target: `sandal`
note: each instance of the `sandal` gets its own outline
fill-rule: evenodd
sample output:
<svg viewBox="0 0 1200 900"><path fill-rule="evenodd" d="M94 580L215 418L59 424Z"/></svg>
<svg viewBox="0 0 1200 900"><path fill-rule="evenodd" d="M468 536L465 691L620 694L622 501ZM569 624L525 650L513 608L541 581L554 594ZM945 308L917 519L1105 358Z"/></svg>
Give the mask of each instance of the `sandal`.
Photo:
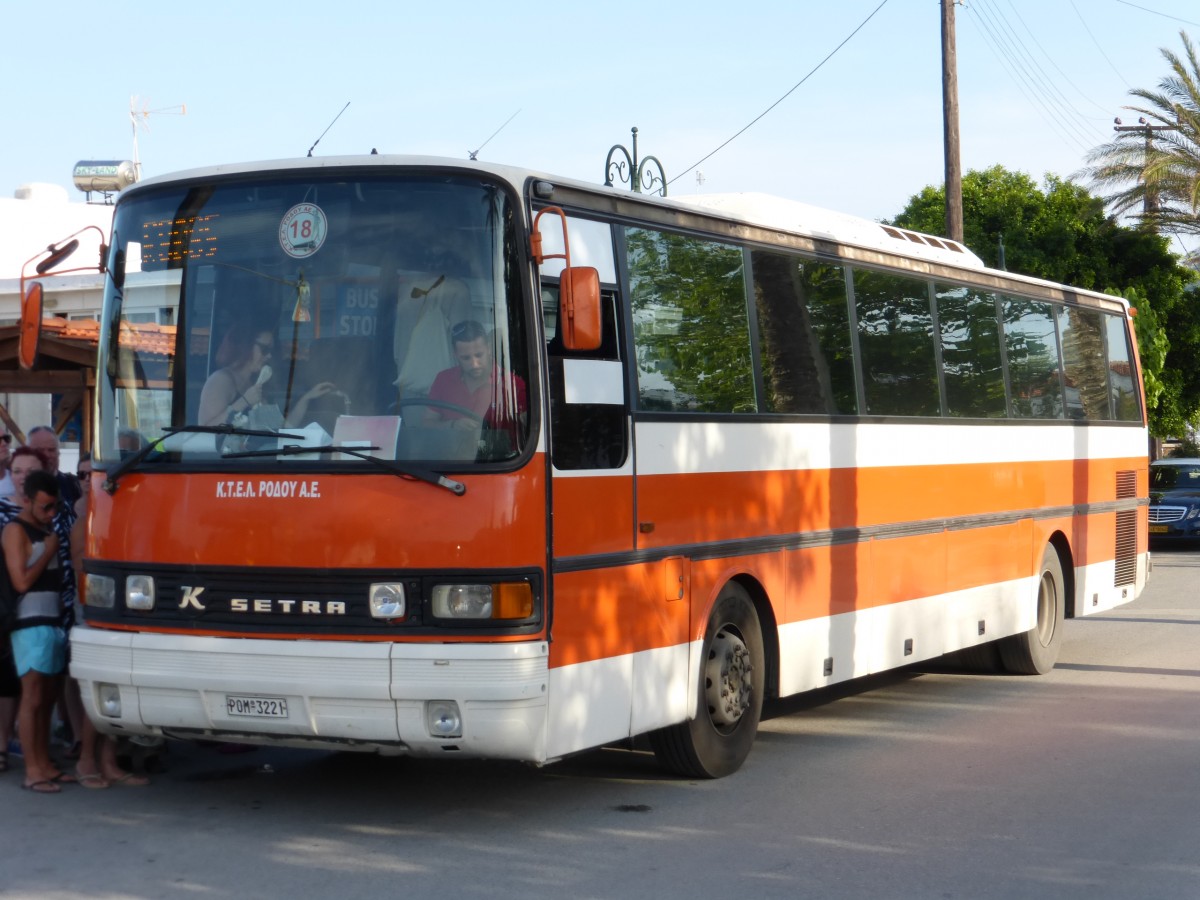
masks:
<svg viewBox="0 0 1200 900"><path fill-rule="evenodd" d="M105 789L111 786L109 781L102 776L99 772L89 773L83 773L76 770L76 777L78 782L82 787L90 789Z"/></svg>
<svg viewBox="0 0 1200 900"><path fill-rule="evenodd" d="M62 789L54 780L48 779L31 782L23 783L21 788L36 793L51 794L60 793Z"/></svg>
<svg viewBox="0 0 1200 900"><path fill-rule="evenodd" d="M135 774L131 772L126 772L115 778L107 779L109 785L113 785L129 787L139 787L148 785L150 783L149 779Z"/></svg>

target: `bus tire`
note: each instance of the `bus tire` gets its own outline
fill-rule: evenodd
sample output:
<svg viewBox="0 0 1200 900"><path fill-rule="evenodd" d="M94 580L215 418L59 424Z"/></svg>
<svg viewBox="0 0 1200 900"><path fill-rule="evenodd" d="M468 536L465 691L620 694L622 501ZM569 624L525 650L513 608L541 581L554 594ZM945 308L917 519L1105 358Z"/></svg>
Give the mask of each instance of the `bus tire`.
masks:
<svg viewBox="0 0 1200 900"><path fill-rule="evenodd" d="M696 716L691 720L653 732L649 737L656 756L664 766L686 777L716 778L731 774L740 767L750 752L761 715L765 685L765 654L759 618L747 590L731 581L722 590L709 617L702 649Z"/></svg>
<svg viewBox="0 0 1200 900"><path fill-rule="evenodd" d="M1045 674L1053 669L1061 647L1066 605L1065 584L1059 555L1052 545L1046 545L1040 569L1037 600L1037 623L1034 628L1023 634L1011 636L998 642L998 649L1005 669L1012 674Z"/></svg>

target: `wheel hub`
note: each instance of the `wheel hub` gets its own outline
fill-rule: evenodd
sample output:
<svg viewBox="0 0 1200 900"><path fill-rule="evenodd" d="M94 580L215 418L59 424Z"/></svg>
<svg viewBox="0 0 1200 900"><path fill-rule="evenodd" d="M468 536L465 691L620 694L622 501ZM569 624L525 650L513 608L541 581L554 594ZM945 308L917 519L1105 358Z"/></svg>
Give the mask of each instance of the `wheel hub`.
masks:
<svg viewBox="0 0 1200 900"><path fill-rule="evenodd" d="M753 667L749 649L739 636L726 628L721 628L714 637L706 665L706 700L713 723L720 725L735 725L751 705Z"/></svg>

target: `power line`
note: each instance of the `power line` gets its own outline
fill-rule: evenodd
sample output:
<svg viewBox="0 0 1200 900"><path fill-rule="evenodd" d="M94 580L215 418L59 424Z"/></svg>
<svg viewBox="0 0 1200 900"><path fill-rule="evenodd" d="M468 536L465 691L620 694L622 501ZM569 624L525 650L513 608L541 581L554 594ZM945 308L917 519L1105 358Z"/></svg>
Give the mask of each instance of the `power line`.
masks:
<svg viewBox="0 0 1200 900"><path fill-rule="evenodd" d="M1109 108L1095 101L1076 85L1057 63L1054 55L1046 51L1037 37L1025 21L1012 1L1008 0L1009 5L1025 30L1030 36L1042 54L1062 77L1064 81L1068 84L1082 97L1102 112L1106 121L1111 111Z"/></svg>
<svg viewBox="0 0 1200 900"><path fill-rule="evenodd" d="M1101 46L1077 7L1074 0L1070 0L1071 6L1084 28L1102 56L1123 83L1130 88L1129 82L1120 72Z"/></svg>
<svg viewBox="0 0 1200 900"><path fill-rule="evenodd" d="M690 173L748 130L781 103L812 76L865 26L889 0L883 0L860 24L805 76L783 95L749 123L701 159L682 171L674 178L667 182L668 186L685 174Z"/></svg>
<svg viewBox="0 0 1200 900"><path fill-rule="evenodd" d="M1118 3L1143 11L1187 24L1200 26L1200 22L1195 22L1135 4L1126 0L1117 0Z"/></svg>
<svg viewBox="0 0 1200 900"><path fill-rule="evenodd" d="M1087 140L1082 140L1076 135L1069 133L1037 91L1028 77L1009 57L1004 51L999 38L995 35L989 22L980 15L974 20L979 23L991 48L1001 63L1009 72L1021 93L1031 105L1039 109L1044 119L1066 144L1074 144L1079 149L1085 151L1090 149L1091 143ZM970 11L976 7L967 7Z"/></svg>
<svg viewBox="0 0 1200 900"><path fill-rule="evenodd" d="M1026 79L1031 88L1041 95L1047 105L1055 108L1063 126L1072 132L1075 139L1081 141L1083 150L1095 143L1095 136L1092 132L1093 127L1073 106L1045 71L1009 23L1000 9L989 3L975 4L981 15L989 18L997 30L998 38L1011 51L1010 60Z"/></svg>

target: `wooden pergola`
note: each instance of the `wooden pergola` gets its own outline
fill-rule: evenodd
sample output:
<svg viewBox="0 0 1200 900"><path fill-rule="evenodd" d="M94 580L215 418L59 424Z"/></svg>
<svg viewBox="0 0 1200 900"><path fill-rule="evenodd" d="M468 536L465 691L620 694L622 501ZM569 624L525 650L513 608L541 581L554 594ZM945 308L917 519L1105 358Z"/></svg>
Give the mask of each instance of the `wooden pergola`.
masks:
<svg viewBox="0 0 1200 900"><path fill-rule="evenodd" d="M0 392L34 394L60 394L64 399L53 412L53 427L59 435L74 415L82 410L83 426L80 444L80 451L91 451L92 416L100 328L97 320L68 320L60 318L46 318L42 320L37 357L32 369L22 369L19 360L20 324L0 326ZM174 326L123 323L121 339L122 345L132 345L139 357L159 362L163 375L173 352L176 330ZM18 442L24 443L25 435L4 405L0 403L0 417Z"/></svg>

